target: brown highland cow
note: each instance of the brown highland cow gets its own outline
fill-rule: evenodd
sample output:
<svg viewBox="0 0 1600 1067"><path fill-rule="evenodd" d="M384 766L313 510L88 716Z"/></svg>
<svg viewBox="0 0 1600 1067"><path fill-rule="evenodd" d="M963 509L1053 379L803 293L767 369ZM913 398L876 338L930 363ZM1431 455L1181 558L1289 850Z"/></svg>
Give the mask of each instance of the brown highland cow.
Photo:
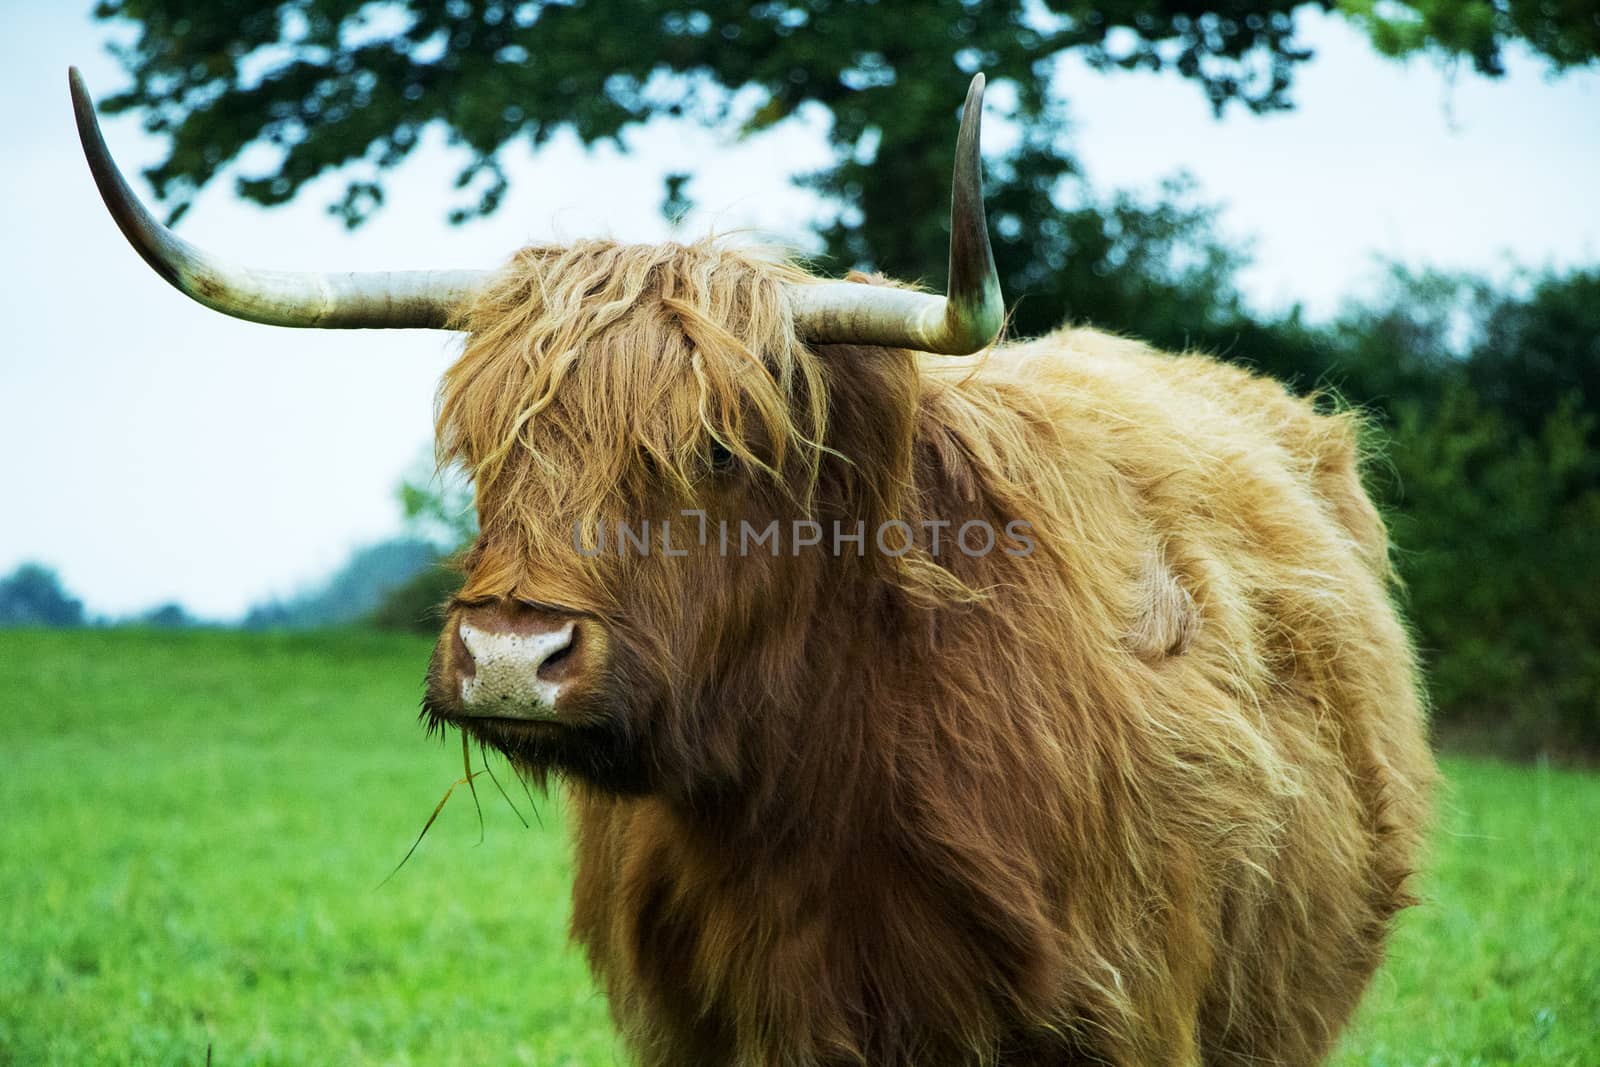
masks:
<svg viewBox="0 0 1600 1067"><path fill-rule="evenodd" d="M1418 856L1432 771L1408 638L1392 604L1386 532L1360 482L1359 427L1242 370L1081 329L991 348L1000 310L977 184L978 81L960 135L948 298L882 285L819 282L791 266L714 242L640 247L602 241L525 249L500 272L306 276L253 272L208 259L148 218L109 163L80 83L74 91L90 161L117 221L146 258L184 291L233 315L301 326L456 326L468 339L440 392L440 444L474 475L482 528L431 668L426 714L504 750L528 775L559 774L570 790L578 852L573 925L637 1060L650 1065L728 1065L1315 1064L1326 1055L1372 974Z"/></svg>

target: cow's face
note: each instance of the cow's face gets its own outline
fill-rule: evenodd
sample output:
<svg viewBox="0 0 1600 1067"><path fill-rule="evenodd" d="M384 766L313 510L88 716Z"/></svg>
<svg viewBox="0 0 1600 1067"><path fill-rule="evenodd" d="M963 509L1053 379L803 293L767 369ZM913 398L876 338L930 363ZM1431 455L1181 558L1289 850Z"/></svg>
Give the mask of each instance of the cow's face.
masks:
<svg viewBox="0 0 1600 1067"><path fill-rule="evenodd" d="M557 769L621 791L655 788L664 776L697 779L735 775L740 756L713 740L721 725L705 721L731 694L780 685L823 592L845 569L826 543L795 552L795 521L854 521L882 511L904 481L916 368L907 354L877 351L876 366L830 371L828 358L866 359L859 349L810 349L795 339L783 293L794 271L713 245L645 247L588 242L567 248L528 249L468 313L469 341L441 387L440 442L474 476L482 535L465 558L466 583L449 610L428 678L428 713L498 747L532 770ZM757 541L775 527L780 543Z"/></svg>

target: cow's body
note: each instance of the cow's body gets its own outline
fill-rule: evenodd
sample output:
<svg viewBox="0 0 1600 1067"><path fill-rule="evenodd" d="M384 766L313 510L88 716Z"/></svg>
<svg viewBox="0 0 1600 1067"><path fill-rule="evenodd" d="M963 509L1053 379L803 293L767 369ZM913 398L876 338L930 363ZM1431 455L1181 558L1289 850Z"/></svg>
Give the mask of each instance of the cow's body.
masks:
<svg viewBox="0 0 1600 1067"><path fill-rule="evenodd" d="M889 361L917 378L909 519L1029 519L1039 545L1034 556L945 557L947 568L982 597L931 604L879 580L796 585L782 623L795 660L724 679L722 713L748 723L727 736L758 776L733 786L628 797L580 783L574 787L578 862L573 922L634 1050L645 1064L1309 1064L1324 1056L1371 975L1418 853L1431 770L1407 637L1390 604L1386 532L1359 482L1357 430L1349 415L1322 416L1275 384L1200 356L1171 357L1086 329L1002 347L978 363L839 349L826 358L837 368Z"/></svg>

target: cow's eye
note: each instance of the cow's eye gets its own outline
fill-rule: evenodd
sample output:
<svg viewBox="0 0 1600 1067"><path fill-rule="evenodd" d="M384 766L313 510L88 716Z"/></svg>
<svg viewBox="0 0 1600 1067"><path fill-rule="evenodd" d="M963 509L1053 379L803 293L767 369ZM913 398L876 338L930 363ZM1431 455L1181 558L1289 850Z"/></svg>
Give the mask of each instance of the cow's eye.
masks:
<svg viewBox="0 0 1600 1067"><path fill-rule="evenodd" d="M731 451L721 443L714 440L710 444L709 461L709 467L714 476L722 476L731 472L735 465L735 459Z"/></svg>

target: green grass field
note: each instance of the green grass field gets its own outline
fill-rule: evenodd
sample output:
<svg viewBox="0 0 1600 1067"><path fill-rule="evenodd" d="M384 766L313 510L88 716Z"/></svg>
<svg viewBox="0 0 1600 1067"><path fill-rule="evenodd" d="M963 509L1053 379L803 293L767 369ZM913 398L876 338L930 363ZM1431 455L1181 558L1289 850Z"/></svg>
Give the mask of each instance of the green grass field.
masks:
<svg viewBox="0 0 1600 1067"><path fill-rule="evenodd" d="M262 638L228 633L11 632L0 642L0 1063L203 1063L210 1047L215 1063L617 1064L622 1058L580 956L564 942L570 862L556 802L539 801L543 825L524 830L485 777L479 781L488 832L481 846L470 797L459 792L404 871L379 888L460 766L460 747L426 742L414 718L428 646L416 640L353 634ZM1335 1062L1343 1065L1600 1064L1600 776L1451 760L1425 906L1407 913L1383 970ZM528 799L501 775L525 814Z"/></svg>

